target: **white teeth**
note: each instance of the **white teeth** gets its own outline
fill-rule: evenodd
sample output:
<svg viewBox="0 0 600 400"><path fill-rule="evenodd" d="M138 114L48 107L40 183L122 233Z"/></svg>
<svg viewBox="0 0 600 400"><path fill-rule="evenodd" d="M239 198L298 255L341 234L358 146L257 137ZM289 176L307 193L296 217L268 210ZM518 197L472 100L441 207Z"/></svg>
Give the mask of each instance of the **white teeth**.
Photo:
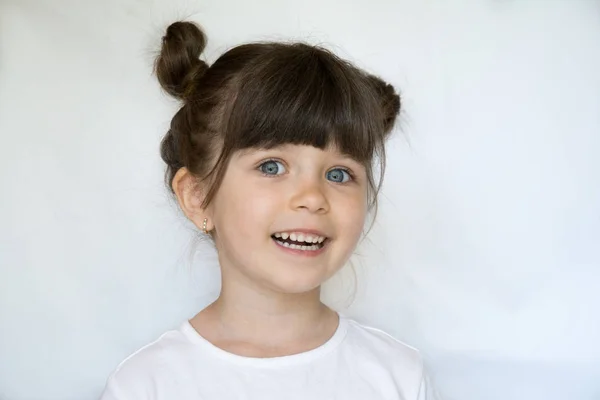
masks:
<svg viewBox="0 0 600 400"><path fill-rule="evenodd" d="M323 243L326 237L308 234L298 232L287 233L289 232L280 232L273 235L276 238L280 238L284 240L290 239L292 241L299 242L303 242L308 244L312 244Z"/></svg>
<svg viewBox="0 0 600 400"><path fill-rule="evenodd" d="M317 245L307 246L303 246L294 244L290 244L290 243L277 240L278 243L283 246L287 248L298 250L307 251L314 251L319 250L322 246Z"/></svg>

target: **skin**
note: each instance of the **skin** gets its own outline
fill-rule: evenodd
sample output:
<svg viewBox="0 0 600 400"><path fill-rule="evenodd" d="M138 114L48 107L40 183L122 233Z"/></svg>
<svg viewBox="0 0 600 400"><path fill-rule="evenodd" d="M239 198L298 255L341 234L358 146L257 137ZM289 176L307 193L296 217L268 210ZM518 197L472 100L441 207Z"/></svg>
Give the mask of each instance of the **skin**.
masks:
<svg viewBox="0 0 600 400"><path fill-rule="evenodd" d="M221 268L222 288L218 299L189 321L199 334L216 346L231 353L251 357L273 357L300 353L320 346L332 336L338 325L338 315L320 301L320 286L348 261L360 238L367 212L367 175L362 165L331 148L324 150L302 145L284 145L268 150L248 150L233 154L222 183L214 199L205 209L201 207L204 189L196 184L196 180L185 167L178 171L173 181L173 187L183 212L201 230L204 218L208 218L207 227L214 239ZM317 229L329 238L326 249L315 257L290 254L277 246L270 236L277 232L303 229Z"/></svg>

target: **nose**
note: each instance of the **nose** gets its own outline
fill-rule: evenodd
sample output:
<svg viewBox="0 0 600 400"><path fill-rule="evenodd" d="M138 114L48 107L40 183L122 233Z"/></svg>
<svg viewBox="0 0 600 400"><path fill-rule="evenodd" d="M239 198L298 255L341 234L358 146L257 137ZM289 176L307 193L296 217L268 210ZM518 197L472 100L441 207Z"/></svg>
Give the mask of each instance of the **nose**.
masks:
<svg viewBox="0 0 600 400"><path fill-rule="evenodd" d="M296 183L290 200L291 206L294 210L304 210L313 213L321 214L329 212L330 206L325 191L325 184L321 179L307 178Z"/></svg>

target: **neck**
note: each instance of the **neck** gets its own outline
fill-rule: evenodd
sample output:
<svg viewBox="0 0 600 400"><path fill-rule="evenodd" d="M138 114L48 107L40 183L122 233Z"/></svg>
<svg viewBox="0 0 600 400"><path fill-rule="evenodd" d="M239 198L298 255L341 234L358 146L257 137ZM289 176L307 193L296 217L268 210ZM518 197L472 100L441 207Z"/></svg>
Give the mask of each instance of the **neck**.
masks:
<svg viewBox="0 0 600 400"><path fill-rule="evenodd" d="M231 340L236 340L257 343L265 341L273 345L297 342L303 338L310 338L321 335L323 331L330 327L333 312L320 301L320 287L306 293L292 294L274 292L267 289L259 289L235 282L223 280L220 296L210 307L221 332L221 336Z"/></svg>
<svg viewBox="0 0 600 400"><path fill-rule="evenodd" d="M190 321L195 329L205 338L218 347L236 354L249 356L266 357L294 354L315 348L326 342L336 331L338 324L338 315L320 301L320 287L304 293L282 293L252 283L222 268L222 281L221 292L217 300L203 310Z"/></svg>

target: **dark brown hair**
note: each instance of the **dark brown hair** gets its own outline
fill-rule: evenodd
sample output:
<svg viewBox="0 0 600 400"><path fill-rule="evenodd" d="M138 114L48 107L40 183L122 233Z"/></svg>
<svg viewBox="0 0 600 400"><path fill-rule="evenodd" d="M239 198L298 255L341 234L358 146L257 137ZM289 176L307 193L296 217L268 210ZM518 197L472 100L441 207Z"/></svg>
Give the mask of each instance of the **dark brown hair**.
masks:
<svg viewBox="0 0 600 400"><path fill-rule="evenodd" d="M400 99L391 85L355 67L324 48L303 43L285 43L271 42L246 44L235 47L223 54L210 66L199 58L206 45L206 37L198 26L190 22L175 22L169 26L162 40L161 52L155 62L155 71L161 85L167 92L183 101L183 106L172 119L170 127L161 144L161 156L167 165L165 180L170 190L175 173L184 166L195 176L210 183L203 206L207 206L217 192L230 158L236 151L249 148L270 148L283 144L302 144L324 149L330 145L364 165L369 179L369 207L375 202L385 167L385 141L393 126L400 109ZM373 177L373 162L376 158L380 164L380 178L377 185Z"/></svg>

